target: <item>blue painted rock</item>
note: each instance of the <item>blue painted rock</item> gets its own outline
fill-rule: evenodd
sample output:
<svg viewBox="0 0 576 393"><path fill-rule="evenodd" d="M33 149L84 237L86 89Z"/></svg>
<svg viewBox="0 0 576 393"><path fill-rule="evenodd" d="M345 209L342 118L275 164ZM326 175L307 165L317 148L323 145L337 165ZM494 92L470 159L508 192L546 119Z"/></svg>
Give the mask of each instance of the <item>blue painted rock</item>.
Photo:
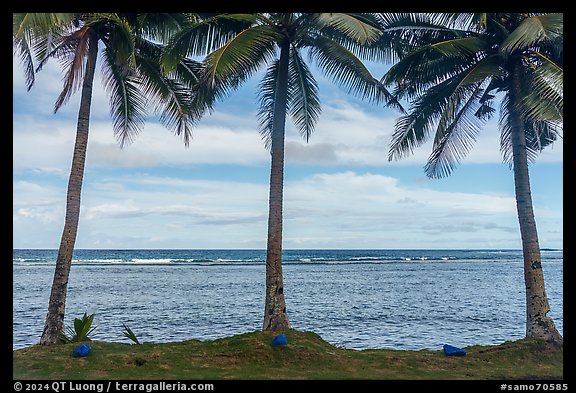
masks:
<svg viewBox="0 0 576 393"><path fill-rule="evenodd" d="M288 343L288 341L285 335L283 334L278 334L272 341L272 346L280 346L287 345Z"/></svg>
<svg viewBox="0 0 576 393"><path fill-rule="evenodd" d="M466 354L465 350L446 344L444 346L443 344L443 349L446 356L465 356Z"/></svg>
<svg viewBox="0 0 576 393"><path fill-rule="evenodd" d="M89 355L91 351L91 347L89 345L85 344L81 344L73 350L72 355L74 357L84 357Z"/></svg>

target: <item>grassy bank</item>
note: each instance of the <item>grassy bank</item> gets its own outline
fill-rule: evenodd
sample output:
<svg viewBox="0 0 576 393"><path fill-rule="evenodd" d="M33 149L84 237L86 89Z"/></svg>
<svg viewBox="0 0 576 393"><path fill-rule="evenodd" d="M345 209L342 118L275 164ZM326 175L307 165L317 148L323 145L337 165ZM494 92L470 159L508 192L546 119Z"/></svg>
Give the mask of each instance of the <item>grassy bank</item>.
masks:
<svg viewBox="0 0 576 393"><path fill-rule="evenodd" d="M493 346L474 346L465 348L467 353L466 357L446 357L441 350L393 350L383 349L359 351L335 347L314 333L291 330L285 333L290 344L282 347L274 347L270 345L275 333L258 331L210 341L195 340L169 343L146 343L138 345L92 341L92 354L85 358L73 358L70 353L78 344L65 344L53 346L32 346L13 352L13 379L71 380L82 379L98 380L125 379L138 380L171 379L177 380L204 379L388 379L396 380L430 379L563 379L563 350L549 347L544 342L526 339Z"/></svg>

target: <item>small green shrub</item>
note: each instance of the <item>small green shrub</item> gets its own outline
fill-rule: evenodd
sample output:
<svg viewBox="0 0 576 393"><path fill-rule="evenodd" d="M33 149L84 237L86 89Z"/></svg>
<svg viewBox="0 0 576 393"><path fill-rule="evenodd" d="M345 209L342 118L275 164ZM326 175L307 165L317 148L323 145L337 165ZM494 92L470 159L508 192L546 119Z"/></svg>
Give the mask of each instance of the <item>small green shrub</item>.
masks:
<svg viewBox="0 0 576 393"><path fill-rule="evenodd" d="M123 324L124 329L123 332L124 336L130 339L133 343L137 344L141 344L136 336L132 330L125 324Z"/></svg>
<svg viewBox="0 0 576 393"><path fill-rule="evenodd" d="M94 318L94 314L88 315L84 313L83 317L74 319L74 328L68 327L66 329L69 335L63 334L62 337L62 341L67 343L72 342L76 342L91 341L89 336L93 333L97 326L92 326Z"/></svg>

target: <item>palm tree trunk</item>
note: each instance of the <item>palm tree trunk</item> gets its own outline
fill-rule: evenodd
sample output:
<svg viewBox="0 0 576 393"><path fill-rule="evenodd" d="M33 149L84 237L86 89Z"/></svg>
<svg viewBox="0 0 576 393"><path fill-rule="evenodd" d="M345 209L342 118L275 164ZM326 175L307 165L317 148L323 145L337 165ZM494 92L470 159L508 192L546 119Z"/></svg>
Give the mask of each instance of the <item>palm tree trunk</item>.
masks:
<svg viewBox="0 0 576 393"><path fill-rule="evenodd" d="M541 256L531 195L525 133L522 118L515 108L516 96L520 89L518 67L512 74L512 84L510 92L511 109L509 110L513 155L513 162L516 202L522 242L524 262L524 276L526 291L526 337L542 338L547 341L562 345L563 339L551 318L546 315L551 311L545 289L544 275L541 263Z"/></svg>
<svg viewBox="0 0 576 393"><path fill-rule="evenodd" d="M269 204L268 235L266 266L266 291L263 330L281 331L289 329L290 325L286 311L282 271L282 232L284 157L285 123L286 117L287 90L289 47L289 42L281 43L281 49L274 107L274 115L271 146L271 166Z"/></svg>
<svg viewBox="0 0 576 393"><path fill-rule="evenodd" d="M76 139L68 185L65 221L54 274L46 321L40 343L46 345L57 343L64 332L64 320L68 282L79 219L81 194L88 138L92 92L98 49L98 40L94 32L90 38L88 56L86 62L86 68L82 88L81 99L78 117Z"/></svg>

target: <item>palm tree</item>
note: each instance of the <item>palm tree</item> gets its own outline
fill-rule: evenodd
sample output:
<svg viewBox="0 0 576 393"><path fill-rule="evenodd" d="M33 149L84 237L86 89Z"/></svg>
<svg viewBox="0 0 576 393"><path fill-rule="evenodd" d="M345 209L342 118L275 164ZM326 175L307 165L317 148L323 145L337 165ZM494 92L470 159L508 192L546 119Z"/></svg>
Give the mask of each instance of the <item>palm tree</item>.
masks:
<svg viewBox="0 0 576 393"><path fill-rule="evenodd" d="M395 84L397 97L406 97L412 100L409 112L397 120L389 152L389 160L398 159L412 152L414 148L424 143L435 128L432 152L425 167L426 176L436 178L449 175L455 167L472 147L485 121L495 114L494 101L501 97L499 125L503 158L513 169L517 210L522 241L526 295L526 335L561 344L563 340L549 314L550 308L546 294L537 232L531 197L528 162L534 160L538 153L561 136L563 117L563 14L513 13L489 13L485 14L436 14L384 15L387 33L401 39L411 47L400 54L401 59L385 74L383 81L386 85Z"/></svg>
<svg viewBox="0 0 576 393"><path fill-rule="evenodd" d="M269 14L234 14L206 15L201 21L183 29L173 37L162 60L169 70L182 56L205 56L205 73L195 95L196 99L194 106L212 105L216 99L221 99L262 67L267 67L259 86L259 128L271 156L266 272L266 284L263 329L277 331L289 329L290 325L286 309L282 271L283 177L284 169L284 148L286 115L291 116L297 129L307 141L310 137L321 111L317 83L302 55L305 49L310 57L327 76L349 92L377 103L394 104L394 99L361 62L358 56L382 56L383 49L367 47L378 41L381 33L377 27L376 18L370 14L318 14L273 13Z"/></svg>
<svg viewBox="0 0 576 393"><path fill-rule="evenodd" d="M179 64L171 75L164 75L159 65L161 47L152 39L164 37L183 22L180 16L164 14L76 14L22 13L13 15L13 45L24 66L28 90L34 85L35 74L49 58L58 58L66 71L63 89L56 102L54 113L81 87L81 98L78 116L76 138L68 185L65 221L57 258L46 320L40 344L52 344L58 342L64 331L64 322L67 288L80 212L80 202L88 138L92 91L100 43L102 47L102 71L104 83L109 97L114 132L121 146L131 142L144 124L146 112L146 103L152 102L159 113L161 122L172 129L188 143L193 118L187 109L191 98L189 92L201 64L185 59ZM40 63L35 67L35 60Z"/></svg>

